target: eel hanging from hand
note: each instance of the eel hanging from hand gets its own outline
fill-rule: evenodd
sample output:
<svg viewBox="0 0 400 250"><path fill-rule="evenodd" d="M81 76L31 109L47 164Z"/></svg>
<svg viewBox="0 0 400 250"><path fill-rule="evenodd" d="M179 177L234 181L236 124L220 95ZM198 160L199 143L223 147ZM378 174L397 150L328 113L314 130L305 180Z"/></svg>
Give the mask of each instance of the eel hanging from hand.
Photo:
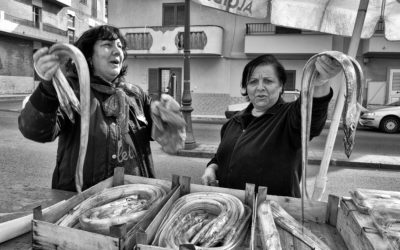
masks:
<svg viewBox="0 0 400 250"><path fill-rule="evenodd" d="M301 91L301 134L302 156L302 218L304 222L304 196L308 196L306 189L307 166L308 160L308 144L310 137L310 130L312 115L312 105L314 89L313 82L318 74L315 64L317 58L324 55L339 63L344 73L346 86L344 108L342 114L342 118L344 134L344 145L346 157L349 157L353 149L356 129L360 115L362 98L362 85L364 77L360 66L356 60L341 52L337 51L326 51L313 56L308 61L303 69L303 73ZM322 182L318 180L319 176L318 175L316 182Z"/></svg>
<svg viewBox="0 0 400 250"><path fill-rule="evenodd" d="M86 59L80 50L71 44L62 43L58 43L49 48L49 53L65 57L71 58L75 64L77 71L79 80L80 92L79 90L80 101L78 101L71 87L59 68L53 78L53 84L55 87L60 104L61 109L62 109L73 123L75 120L73 110L75 110L81 116L80 123L80 143L79 152L75 174L75 182L76 188L79 193L82 192L83 180L83 168L87 149L89 133L90 111L90 79L89 70Z"/></svg>

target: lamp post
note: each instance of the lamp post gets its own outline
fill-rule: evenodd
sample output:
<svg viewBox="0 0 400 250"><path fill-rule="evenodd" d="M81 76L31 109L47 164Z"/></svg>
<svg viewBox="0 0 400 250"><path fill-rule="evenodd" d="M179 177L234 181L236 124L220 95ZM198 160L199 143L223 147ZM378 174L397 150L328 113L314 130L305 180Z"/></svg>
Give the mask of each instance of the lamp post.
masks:
<svg viewBox="0 0 400 250"><path fill-rule="evenodd" d="M190 0L185 0L185 15L184 38L184 82L182 100L182 106L181 110L184 118L186 122L186 134L185 149L192 149L197 146L195 140L193 133L192 124L191 113L194 109L191 107L192 101L190 90Z"/></svg>

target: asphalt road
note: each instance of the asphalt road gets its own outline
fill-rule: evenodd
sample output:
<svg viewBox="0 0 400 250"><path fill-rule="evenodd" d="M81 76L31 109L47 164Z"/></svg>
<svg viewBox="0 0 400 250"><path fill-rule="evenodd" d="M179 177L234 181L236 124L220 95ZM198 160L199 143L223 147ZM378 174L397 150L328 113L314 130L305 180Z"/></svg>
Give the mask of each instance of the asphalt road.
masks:
<svg viewBox="0 0 400 250"><path fill-rule="evenodd" d="M400 133L394 134L387 134L374 129L364 128L359 128L356 133L355 145L353 151L354 153L358 153L378 155L387 155L400 156ZM220 130L222 126L221 124L217 124L193 123L193 129L196 142L206 144L219 144L220 140ZM310 149L313 149L323 151L324 149L329 130L325 128L319 136L314 138L310 143ZM343 130L339 130L335 142L334 151L344 152L343 141L343 136L344 138Z"/></svg>
<svg viewBox="0 0 400 250"><path fill-rule="evenodd" d="M15 188L37 188L50 187L52 171L55 165L56 152L57 142L43 144L34 142L24 138L19 131L17 127L17 119L18 113L10 112L0 112L0 184L0 192L12 186ZM323 199L327 199L327 194L334 194L342 196L347 196L349 191L358 188L367 188L389 190L400 190L400 171L351 168L347 168L339 166L331 166L329 172L329 180L326 192ZM209 159L182 157L168 155L161 151L159 145L153 141L152 146L157 178L164 179L170 179L172 174L184 175L191 176L193 183L200 183L200 178ZM218 140L214 133L219 134L218 128L207 124L194 124L194 130L198 142L206 142L210 143L211 140ZM308 189L311 193L314 179L318 166L310 165L309 175L307 179ZM381 139L376 142L383 143L387 143L388 139L383 140ZM366 141L371 140L366 137ZM359 132L362 134L368 132ZM208 133L210 129L212 132Z"/></svg>

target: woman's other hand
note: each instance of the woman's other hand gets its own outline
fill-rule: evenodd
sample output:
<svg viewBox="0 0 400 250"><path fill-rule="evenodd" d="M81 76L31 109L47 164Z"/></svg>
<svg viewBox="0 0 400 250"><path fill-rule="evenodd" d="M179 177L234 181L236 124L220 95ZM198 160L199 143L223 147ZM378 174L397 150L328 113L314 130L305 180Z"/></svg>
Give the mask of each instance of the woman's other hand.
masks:
<svg viewBox="0 0 400 250"><path fill-rule="evenodd" d="M326 84L329 80L330 79L334 77L342 70L340 66L336 61L332 59L327 56L323 55L323 56L318 57L315 64L316 69L319 73L316 79L315 87L316 86L318 86Z"/></svg>
<svg viewBox="0 0 400 250"><path fill-rule="evenodd" d="M203 185L212 186L218 186L218 182L216 178L216 172L218 168L218 165L214 164L210 164L205 170L205 171L201 179Z"/></svg>
<svg viewBox="0 0 400 250"><path fill-rule="evenodd" d="M34 67L37 74L43 80L47 82L50 82L55 73L59 67L60 65L60 61L58 57L58 56L51 54L48 53L49 48L45 47L36 51L33 56Z"/></svg>
<svg viewBox="0 0 400 250"><path fill-rule="evenodd" d="M314 93L313 97L322 97L328 95L330 91L330 84L328 84L330 79L334 77L340 72L341 72L341 68L340 66L336 61L332 59L327 56L323 55L323 56L318 57L315 64L316 69L318 72L318 74L314 82Z"/></svg>

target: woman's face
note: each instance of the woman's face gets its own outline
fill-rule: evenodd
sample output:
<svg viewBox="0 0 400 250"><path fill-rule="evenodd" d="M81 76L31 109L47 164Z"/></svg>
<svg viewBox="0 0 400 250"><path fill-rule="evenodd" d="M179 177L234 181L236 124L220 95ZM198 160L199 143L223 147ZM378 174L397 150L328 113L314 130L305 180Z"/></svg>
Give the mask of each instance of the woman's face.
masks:
<svg viewBox="0 0 400 250"><path fill-rule="evenodd" d="M279 98L280 94L282 90L282 86L278 78L275 70L272 65L261 65L256 67L251 76L247 84L247 90L248 96L255 109L259 111L266 111L276 103Z"/></svg>
<svg viewBox="0 0 400 250"><path fill-rule="evenodd" d="M93 53L91 60L92 62L94 75L98 76L110 82L114 80L119 74L121 70L124 57L122 46L120 39L114 40L99 40L94 44Z"/></svg>

